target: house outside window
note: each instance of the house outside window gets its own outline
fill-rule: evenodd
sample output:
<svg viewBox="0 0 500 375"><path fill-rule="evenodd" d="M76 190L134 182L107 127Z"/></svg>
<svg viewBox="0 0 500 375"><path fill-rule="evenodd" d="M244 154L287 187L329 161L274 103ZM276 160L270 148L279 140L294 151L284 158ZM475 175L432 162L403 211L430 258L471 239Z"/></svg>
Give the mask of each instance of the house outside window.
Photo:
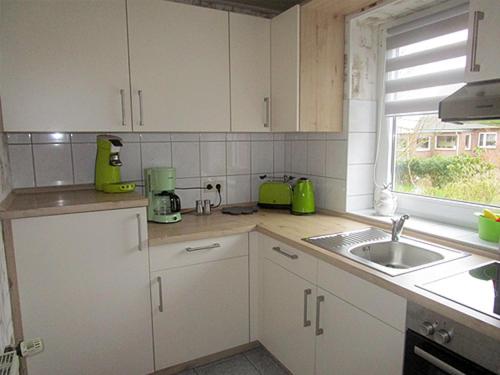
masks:
<svg viewBox="0 0 500 375"><path fill-rule="evenodd" d="M484 133L479 133L478 143L478 147L482 148L486 148L495 149L497 144L497 133L490 132Z"/></svg>
<svg viewBox="0 0 500 375"><path fill-rule="evenodd" d="M471 134L466 134L464 138L464 149L467 150L471 150L471 143L472 145L471 138Z"/></svg>
<svg viewBox="0 0 500 375"><path fill-rule="evenodd" d="M392 182L393 190L400 195L400 202L407 202L409 206L422 208L422 198L434 198L465 207L477 204L500 207L500 148L496 148L500 124L468 124L460 125L442 122L437 116L439 102L463 86L466 56L468 8L466 4L446 9L440 8L435 17L412 15L405 25L405 20L399 20L385 29L386 40L384 84L385 96L385 117L381 124L386 127L387 141L387 159L391 165L379 167L383 176L378 178L378 184ZM440 203L436 200L433 210L440 210Z"/></svg>

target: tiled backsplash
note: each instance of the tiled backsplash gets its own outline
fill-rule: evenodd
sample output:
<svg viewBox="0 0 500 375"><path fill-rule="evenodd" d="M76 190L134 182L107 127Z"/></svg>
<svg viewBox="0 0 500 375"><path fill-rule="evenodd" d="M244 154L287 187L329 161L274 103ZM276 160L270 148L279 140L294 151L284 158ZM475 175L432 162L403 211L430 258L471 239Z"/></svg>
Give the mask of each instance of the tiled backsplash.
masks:
<svg viewBox="0 0 500 375"><path fill-rule="evenodd" d="M141 181L144 168L159 166L174 166L177 171L177 186L182 187L204 186L209 181L220 182L223 186L223 201L229 203L249 202L257 199L259 180L258 176L265 174L283 174L285 170L285 161L284 134L256 133L119 133L124 143L121 153L123 164L121 172L123 181ZM96 148L96 134L78 133L9 133L7 138L14 188L93 183ZM215 194L193 190L178 190L183 206L191 207L196 199L205 198L216 200Z"/></svg>

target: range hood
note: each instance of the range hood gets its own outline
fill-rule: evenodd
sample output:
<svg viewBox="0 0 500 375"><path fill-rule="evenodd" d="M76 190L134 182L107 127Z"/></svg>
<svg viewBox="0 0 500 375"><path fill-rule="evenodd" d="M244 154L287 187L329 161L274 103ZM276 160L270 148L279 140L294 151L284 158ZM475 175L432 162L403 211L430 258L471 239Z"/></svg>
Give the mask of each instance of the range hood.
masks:
<svg viewBox="0 0 500 375"><path fill-rule="evenodd" d="M442 100L439 104L439 117L442 121L449 122L462 123L473 122L478 124L495 125L500 125L500 80L495 80L469 83L454 93Z"/></svg>

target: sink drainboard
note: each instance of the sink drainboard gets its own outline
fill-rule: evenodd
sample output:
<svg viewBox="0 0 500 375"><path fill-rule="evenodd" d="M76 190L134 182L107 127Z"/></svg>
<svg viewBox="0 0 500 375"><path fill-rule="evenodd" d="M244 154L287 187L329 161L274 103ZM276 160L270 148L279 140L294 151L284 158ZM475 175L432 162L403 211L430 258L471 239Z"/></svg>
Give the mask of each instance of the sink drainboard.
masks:
<svg viewBox="0 0 500 375"><path fill-rule="evenodd" d="M331 235L326 235L307 238L303 239L304 241L328 250L346 251L352 247L360 245L369 242L376 242L390 240L391 236L387 233L381 230L374 228L368 228L361 230Z"/></svg>

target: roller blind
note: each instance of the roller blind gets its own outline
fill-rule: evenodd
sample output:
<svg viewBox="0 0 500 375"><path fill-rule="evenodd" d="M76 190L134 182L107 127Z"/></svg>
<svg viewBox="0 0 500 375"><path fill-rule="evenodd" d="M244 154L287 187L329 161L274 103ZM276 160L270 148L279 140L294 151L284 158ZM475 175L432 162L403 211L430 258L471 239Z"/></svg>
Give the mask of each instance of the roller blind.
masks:
<svg viewBox="0 0 500 375"><path fill-rule="evenodd" d="M437 112L439 101L455 91L464 84L464 74L466 62L467 29L468 15L468 2L433 14L420 17L394 27L387 29L385 76L385 109L386 115L392 115L416 113L428 113Z"/></svg>

